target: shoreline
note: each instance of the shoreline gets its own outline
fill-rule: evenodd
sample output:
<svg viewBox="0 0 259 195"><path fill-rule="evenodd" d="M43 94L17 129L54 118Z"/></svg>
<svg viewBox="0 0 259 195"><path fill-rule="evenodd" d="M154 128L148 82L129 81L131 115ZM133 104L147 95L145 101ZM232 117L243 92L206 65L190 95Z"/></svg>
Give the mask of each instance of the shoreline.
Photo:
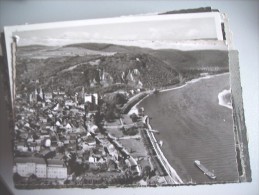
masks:
<svg viewBox="0 0 259 195"><path fill-rule="evenodd" d="M179 175L178 175L176 171L170 164L167 159L164 155L159 145L159 144L156 139L153 132L149 130L152 130L152 128L149 122L149 117L146 115L143 120L147 125L148 126L148 130L146 130L148 136L150 140L152 145L153 145L153 149L154 149L160 162L170 178L171 182L174 184L183 184L183 182Z"/></svg>
<svg viewBox="0 0 259 195"><path fill-rule="evenodd" d="M167 89L165 89L159 90L159 93L166 92L182 88L188 85L189 84L195 83L201 80L205 79L209 79L211 78L220 76L230 74L230 72L226 72L222 73L213 75L201 76L203 77L196 78L186 82L179 86L173 86ZM152 137L154 137L154 141L156 142L151 144L157 144L160 150L162 157L164 157L169 166L174 174L178 176L175 176L181 180L180 184L183 184L183 182L175 170L170 163L168 163L167 159L164 155L153 133L149 131L150 132ZM151 92L153 91L149 91L147 95L143 98L139 100L136 104L131 107L131 108L126 114L138 113L137 107L142 101L154 93ZM151 127L151 126L148 121L148 124L146 123L150 129ZM163 164L163 163L160 159L161 164ZM149 117L147 116L146 116L147 118Z"/></svg>
<svg viewBox="0 0 259 195"><path fill-rule="evenodd" d="M194 83L204 79L209 79L215 77L224 75L229 74L231 73L229 72L226 72L222 73L213 75L209 75L196 78L192 79L188 81L187 81L181 85L179 86L173 87L175 86L170 87L166 89L159 90L159 94L161 91L161 93L174 90L182 88L191 83Z"/></svg>
<svg viewBox="0 0 259 195"><path fill-rule="evenodd" d="M191 80L185 82L178 86L172 86L165 89L158 89L159 93L162 93L174 90L180 89L188 85L189 84L197 82L204 79L209 79L215 77L221 76L223 75L230 74L230 72L225 72L223 73L212 75L203 76L198 78L195 78ZM146 96L145 96L139 100L130 108L128 112L124 113L125 114L129 115L133 113L134 113L138 114L137 107L143 100L147 98L154 93L152 92L154 91L148 90L141 93L146 93ZM131 101L136 97L140 95L138 94L134 95L136 96L131 97Z"/></svg>

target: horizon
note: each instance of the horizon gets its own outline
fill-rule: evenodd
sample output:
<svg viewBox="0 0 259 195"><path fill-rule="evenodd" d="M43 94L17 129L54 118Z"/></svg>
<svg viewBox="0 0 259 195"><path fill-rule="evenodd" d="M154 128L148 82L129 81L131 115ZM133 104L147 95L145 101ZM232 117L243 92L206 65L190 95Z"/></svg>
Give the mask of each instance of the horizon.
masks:
<svg viewBox="0 0 259 195"><path fill-rule="evenodd" d="M136 47L145 49L158 50L169 50L190 51L196 51L209 50L214 51L212 50L219 51L228 51L228 47L225 43L224 41L212 40L190 40L169 42L161 41L147 41L143 40L135 41L114 41L94 40L96 41L81 42L77 42L61 45L54 45L40 44L34 43L36 44L23 45L17 44L17 48L30 47L36 46L43 47L53 47L62 48L70 46L75 46L92 44L105 45L111 45L125 47Z"/></svg>

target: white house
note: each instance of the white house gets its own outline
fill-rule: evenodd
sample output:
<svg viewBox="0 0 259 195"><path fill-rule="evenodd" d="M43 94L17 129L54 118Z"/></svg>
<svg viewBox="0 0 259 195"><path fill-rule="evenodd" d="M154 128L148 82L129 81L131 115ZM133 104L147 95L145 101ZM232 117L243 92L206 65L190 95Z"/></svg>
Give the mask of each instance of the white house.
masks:
<svg viewBox="0 0 259 195"><path fill-rule="evenodd" d="M98 94L96 93L92 94L87 94L84 96L84 100L85 104L87 102L93 103L97 105L98 105Z"/></svg>
<svg viewBox="0 0 259 195"><path fill-rule="evenodd" d="M75 106L77 104L72 100L66 100L65 102L65 106Z"/></svg>
<svg viewBox="0 0 259 195"><path fill-rule="evenodd" d="M49 100L53 98L53 97L52 93L46 92L44 95L45 100Z"/></svg>
<svg viewBox="0 0 259 195"><path fill-rule="evenodd" d="M16 145L17 150L23 152L24 152L28 151L28 147L24 145L26 144L23 142L18 142Z"/></svg>

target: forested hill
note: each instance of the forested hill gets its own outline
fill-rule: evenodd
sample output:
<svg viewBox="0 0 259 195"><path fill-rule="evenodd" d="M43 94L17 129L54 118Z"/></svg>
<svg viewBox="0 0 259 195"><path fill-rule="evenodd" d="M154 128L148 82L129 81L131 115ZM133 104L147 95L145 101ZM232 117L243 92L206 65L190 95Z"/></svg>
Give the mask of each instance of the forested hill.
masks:
<svg viewBox="0 0 259 195"><path fill-rule="evenodd" d="M110 87L119 85L123 88L150 88L161 87L176 84L198 76L202 73L216 73L228 71L228 55L227 51L208 50L191 51L169 50L154 50L145 48L107 44L85 43L83 44L76 44L60 47L34 46L19 47L17 54L17 65L16 69L17 75L17 90L23 90L25 86L30 92L33 88L34 82L37 79L40 85L48 89L60 87L75 91L83 86L88 89L103 90Z"/></svg>
<svg viewBox="0 0 259 195"><path fill-rule="evenodd" d="M134 53L132 54L141 53L145 53L153 56L158 59L163 61L169 65L176 69L182 70L195 69L206 69L210 70L217 69L228 70L229 67L228 62L228 51L220 50L198 50L184 51L172 49L165 49L155 50L147 48L143 48L132 46L125 46L109 44L99 43L98 44L94 43L84 43L82 44L76 44L65 46L68 47L80 47L86 49L97 51L109 52L128 53Z"/></svg>

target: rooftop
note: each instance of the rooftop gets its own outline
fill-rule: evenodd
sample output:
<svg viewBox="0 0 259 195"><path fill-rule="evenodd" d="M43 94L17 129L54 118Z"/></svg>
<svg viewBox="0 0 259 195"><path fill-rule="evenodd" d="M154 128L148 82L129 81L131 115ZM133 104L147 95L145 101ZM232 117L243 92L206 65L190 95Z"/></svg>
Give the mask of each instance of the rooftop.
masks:
<svg viewBox="0 0 259 195"><path fill-rule="evenodd" d="M48 162L48 166L55 165L63 166L64 164L65 163L61 160L57 159L48 159L47 162Z"/></svg>
<svg viewBox="0 0 259 195"><path fill-rule="evenodd" d="M16 157L18 158L14 158L14 163L31 163L42 164L46 164L43 158L31 157Z"/></svg>

